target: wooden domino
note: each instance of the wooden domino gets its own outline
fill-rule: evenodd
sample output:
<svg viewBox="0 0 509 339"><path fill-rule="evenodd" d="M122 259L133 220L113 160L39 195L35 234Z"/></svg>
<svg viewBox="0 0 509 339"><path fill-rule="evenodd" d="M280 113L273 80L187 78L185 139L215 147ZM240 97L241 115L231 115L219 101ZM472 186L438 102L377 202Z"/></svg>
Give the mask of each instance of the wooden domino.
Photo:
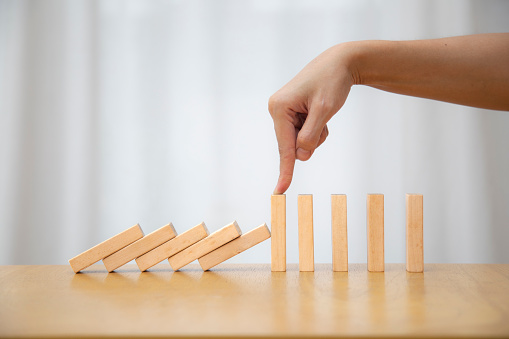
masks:
<svg viewBox="0 0 509 339"><path fill-rule="evenodd" d="M143 232L140 226L137 224L128 229L108 239L84 252L76 256L69 260L69 263L74 271L76 273L99 261L138 240L144 236Z"/></svg>
<svg viewBox="0 0 509 339"><path fill-rule="evenodd" d="M286 271L286 195L272 195L271 200L271 271Z"/></svg>
<svg viewBox="0 0 509 339"><path fill-rule="evenodd" d="M406 194L406 270L409 272L414 272L416 273L424 271L423 242L423 195L417 194Z"/></svg>
<svg viewBox="0 0 509 339"><path fill-rule="evenodd" d="M198 225L159 246L137 258L136 257L136 262L139 268L142 272L179 252L203 239L209 235L209 231L203 222Z"/></svg>
<svg viewBox="0 0 509 339"><path fill-rule="evenodd" d="M142 272L167 258L174 272L197 259L204 272L217 265L271 237L271 272L286 272L286 195L271 195L271 230L264 224L243 235L236 222L227 225L210 235L204 223L198 225L178 236L171 223L151 233L145 237L139 225L135 225L69 260L70 265L76 273L102 259L109 273L134 259ZM367 212L366 220L367 236L367 267L369 272L383 272L385 268L384 251L384 194L368 194L366 202ZM423 241L423 196L419 194L406 194L406 271L411 272L424 272ZM348 272L347 202L347 197L343 194L332 194L331 199L332 267L334 272ZM299 271L314 271L313 195L298 195L298 227Z"/></svg>
<svg viewBox="0 0 509 339"><path fill-rule="evenodd" d="M172 224L170 223L149 234L129 245L103 259L103 262L109 273L129 262L171 239L173 239L177 234Z"/></svg>
<svg viewBox="0 0 509 339"><path fill-rule="evenodd" d="M201 257L234 239L239 237L242 233L236 221L226 226L211 234L207 237L193 245L172 256L168 260L170 265L174 271L176 271L195 260Z"/></svg>
<svg viewBox="0 0 509 339"><path fill-rule="evenodd" d="M383 194L368 194L367 199L367 247L368 271L377 272L384 272L384 198Z"/></svg>
<svg viewBox="0 0 509 339"><path fill-rule="evenodd" d="M347 197L343 194L339 195L335 194L331 196L331 203L332 249L332 261L333 271L340 272L344 272L348 271L348 252L347 229Z"/></svg>
<svg viewBox="0 0 509 339"><path fill-rule="evenodd" d="M307 195L298 195L298 233L299 255L299 271L314 271L314 246L313 223L313 196L308 194Z"/></svg>
<svg viewBox="0 0 509 339"><path fill-rule="evenodd" d="M271 237L271 234L266 224L264 224L242 235L236 239L214 250L198 259L200 265L204 271L208 270L213 267L252 247Z"/></svg>

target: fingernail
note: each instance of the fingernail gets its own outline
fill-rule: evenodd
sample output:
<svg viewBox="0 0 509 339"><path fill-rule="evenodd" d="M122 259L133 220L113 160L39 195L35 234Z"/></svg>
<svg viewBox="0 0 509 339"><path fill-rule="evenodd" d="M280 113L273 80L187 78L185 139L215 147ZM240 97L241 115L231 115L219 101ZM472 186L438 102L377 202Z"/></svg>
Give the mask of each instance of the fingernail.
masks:
<svg viewBox="0 0 509 339"><path fill-rule="evenodd" d="M298 148L296 154L296 158L300 160L305 160L309 159L311 155L311 151L305 150L301 148Z"/></svg>

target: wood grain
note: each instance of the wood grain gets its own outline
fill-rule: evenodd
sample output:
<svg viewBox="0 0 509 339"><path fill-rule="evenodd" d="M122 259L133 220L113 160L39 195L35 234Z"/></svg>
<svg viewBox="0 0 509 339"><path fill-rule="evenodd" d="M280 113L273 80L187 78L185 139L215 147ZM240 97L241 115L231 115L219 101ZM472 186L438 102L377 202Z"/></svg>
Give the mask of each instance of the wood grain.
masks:
<svg viewBox="0 0 509 339"><path fill-rule="evenodd" d="M69 263L74 271L76 273L103 259L108 256L116 252L134 242L142 238L144 234L138 223L128 229L106 240L84 252L70 259Z"/></svg>
<svg viewBox="0 0 509 339"><path fill-rule="evenodd" d="M288 264L286 273L272 272L269 264L236 265L224 263L211 271L203 272L199 265L192 264L186 271L172 272L166 264L157 265L150 271L141 273L135 265L128 264L116 274L108 274L101 265L93 265L81 274L74 274L68 265L50 266L0 266L0 337L35 338L122 338L165 338L169 337L204 338L245 337L298 338L505 338L509 337L509 265L477 264L427 264L425 274L406 273L405 264L387 264L385 273L371 273L366 270L366 264L349 264L349 272L332 272L331 264L316 264L314 274L300 273L296 264Z"/></svg>
<svg viewBox="0 0 509 339"><path fill-rule="evenodd" d="M313 196L308 194L309 195L298 195L298 230L299 252L299 271L314 271L314 245L313 222Z"/></svg>
<svg viewBox="0 0 509 339"><path fill-rule="evenodd" d="M367 248L368 270L372 272L384 272L384 198L383 194L368 194L367 199Z"/></svg>
<svg viewBox="0 0 509 339"><path fill-rule="evenodd" d="M223 227L202 240L191 246L172 256L168 260L170 265L174 271L176 271L195 260L201 257L227 243L240 236L242 233L236 221Z"/></svg>
<svg viewBox="0 0 509 339"><path fill-rule="evenodd" d="M103 263L109 273L124 265L169 240L174 238L177 234L171 222L170 223L156 230L140 239L103 259Z"/></svg>
<svg viewBox="0 0 509 339"><path fill-rule="evenodd" d="M286 271L286 195L272 195L271 200L271 271Z"/></svg>
<svg viewBox="0 0 509 339"><path fill-rule="evenodd" d="M331 196L331 209L332 239L332 261L333 271L340 272L344 272L348 271L348 248L347 225L347 196L343 194L335 194Z"/></svg>
<svg viewBox="0 0 509 339"><path fill-rule="evenodd" d="M209 235L209 232L206 226L203 222L192 228L148 252L136 259L136 263L141 271L144 271L179 252L203 239Z"/></svg>
<svg viewBox="0 0 509 339"><path fill-rule="evenodd" d="M413 272L418 273L424 271L423 234L423 196L420 194L406 194L406 268L408 272Z"/></svg>
<svg viewBox="0 0 509 339"><path fill-rule="evenodd" d="M246 250L262 242L271 237L270 231L265 223L262 225L246 233L235 239L200 258L198 261L203 270L205 271L221 263Z"/></svg>

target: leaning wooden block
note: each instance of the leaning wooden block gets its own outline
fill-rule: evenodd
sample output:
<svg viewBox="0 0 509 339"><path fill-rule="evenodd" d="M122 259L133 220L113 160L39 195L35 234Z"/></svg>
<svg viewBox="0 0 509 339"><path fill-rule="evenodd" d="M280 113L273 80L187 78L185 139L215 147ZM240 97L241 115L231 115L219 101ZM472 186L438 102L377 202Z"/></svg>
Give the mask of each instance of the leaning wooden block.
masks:
<svg viewBox="0 0 509 339"><path fill-rule="evenodd" d="M367 199L367 231L368 267L368 271L380 272L384 272L384 198L383 194L368 194Z"/></svg>
<svg viewBox="0 0 509 339"><path fill-rule="evenodd" d="M308 194L298 196L298 231L299 253L299 271L314 271L314 245L313 222L313 196Z"/></svg>
<svg viewBox="0 0 509 339"><path fill-rule="evenodd" d="M173 238L177 235L173 225L170 223L151 233L122 249L110 255L103 259L103 262L108 272L111 272L123 265L140 256L160 245Z"/></svg>
<svg viewBox="0 0 509 339"><path fill-rule="evenodd" d="M271 195L271 229L272 233L271 240L271 271L286 271L286 195Z"/></svg>
<svg viewBox="0 0 509 339"><path fill-rule="evenodd" d="M203 222L172 239L137 258L136 257L136 262L140 270L144 271L162 261L170 257L201 240L209 235L209 231Z"/></svg>
<svg viewBox="0 0 509 339"><path fill-rule="evenodd" d="M236 239L201 257L198 261L204 271L209 269L256 245L269 238L270 238L271 234L266 224L264 224L242 235Z"/></svg>
<svg viewBox="0 0 509 339"><path fill-rule="evenodd" d="M169 258L169 263L173 270L176 271L188 264L234 239L239 237L242 233L236 221L224 227L213 233L204 239Z"/></svg>
<svg viewBox="0 0 509 339"><path fill-rule="evenodd" d="M406 268L408 272L414 272L416 273L424 271L423 242L423 195L417 194L407 194L406 197Z"/></svg>
<svg viewBox="0 0 509 339"><path fill-rule="evenodd" d="M84 252L69 260L71 266L75 273L80 271L99 261L136 241L144 236L143 232L140 226L137 224L130 228L108 239Z"/></svg>
<svg viewBox="0 0 509 339"><path fill-rule="evenodd" d="M332 255L333 271L342 271L344 272L348 271L348 252L347 229L347 197L343 194L339 195L335 194L331 196L331 205L332 235Z"/></svg>

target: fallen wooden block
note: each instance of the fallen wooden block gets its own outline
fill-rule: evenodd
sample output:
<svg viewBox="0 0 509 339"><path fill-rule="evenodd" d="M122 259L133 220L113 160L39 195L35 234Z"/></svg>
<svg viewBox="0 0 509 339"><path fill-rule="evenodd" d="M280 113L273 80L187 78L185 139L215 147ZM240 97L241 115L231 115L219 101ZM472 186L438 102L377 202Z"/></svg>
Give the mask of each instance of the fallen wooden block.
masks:
<svg viewBox="0 0 509 339"><path fill-rule="evenodd" d="M406 197L406 268L408 272L420 273L424 271L423 242L423 195L417 194L407 194Z"/></svg>
<svg viewBox="0 0 509 339"><path fill-rule="evenodd" d="M69 263L74 271L76 273L99 261L138 240L144 236L143 232L140 226L137 224L128 229L108 239L101 243L78 255L69 260Z"/></svg>
<svg viewBox="0 0 509 339"><path fill-rule="evenodd" d="M109 273L129 262L171 239L173 239L177 234L172 224L170 223L149 234L129 245L103 259L103 262Z"/></svg>
<svg viewBox="0 0 509 339"><path fill-rule="evenodd" d="M286 195L272 195L271 200L271 271L286 271Z"/></svg>
<svg viewBox="0 0 509 339"><path fill-rule="evenodd" d="M337 271L344 272L348 271L348 252L347 229L347 196L343 194L339 195L333 194L335 195L331 195L331 209L332 231L332 257L333 271Z"/></svg>
<svg viewBox="0 0 509 339"><path fill-rule="evenodd" d="M198 259L200 265L204 271L205 271L221 263L246 250L256 245L269 238L271 235L270 231L265 223L264 224L235 239L205 255Z"/></svg>
<svg viewBox="0 0 509 339"><path fill-rule="evenodd" d="M209 235L209 231L203 222L192 228L148 252L137 258L136 257L136 262L139 268L142 272L164 260L170 257L201 240Z"/></svg>
<svg viewBox="0 0 509 339"><path fill-rule="evenodd" d="M168 260L170 265L174 271L176 271L195 260L199 258L234 239L239 237L242 233L236 221L226 226L211 234L207 237L193 245L172 256Z"/></svg>
<svg viewBox="0 0 509 339"><path fill-rule="evenodd" d="M384 272L384 194L368 194L367 199L367 243L368 271L379 272Z"/></svg>
<svg viewBox="0 0 509 339"><path fill-rule="evenodd" d="M299 254L299 271L314 271L314 246L313 223L313 196L309 194L298 196L298 232Z"/></svg>

